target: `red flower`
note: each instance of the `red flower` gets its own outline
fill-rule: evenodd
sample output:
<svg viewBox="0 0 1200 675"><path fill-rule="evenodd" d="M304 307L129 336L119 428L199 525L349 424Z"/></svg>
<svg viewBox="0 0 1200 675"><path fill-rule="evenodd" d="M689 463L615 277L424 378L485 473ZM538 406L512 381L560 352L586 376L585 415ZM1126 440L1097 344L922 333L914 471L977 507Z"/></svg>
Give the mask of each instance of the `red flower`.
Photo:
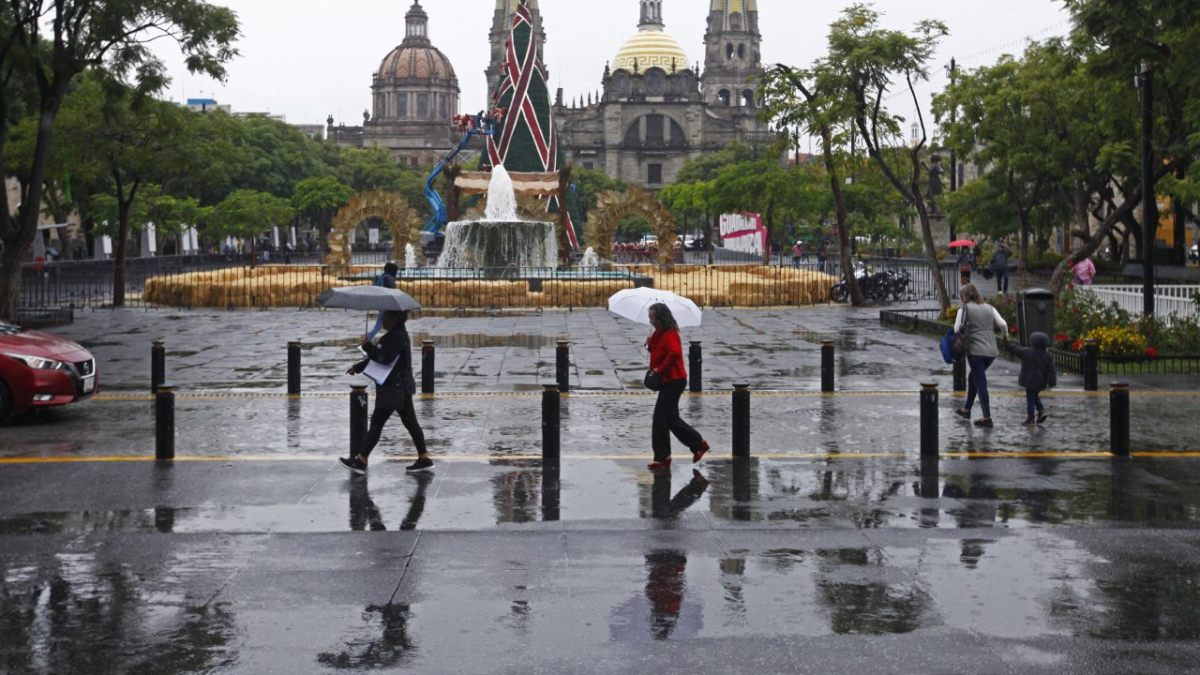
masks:
<svg viewBox="0 0 1200 675"><path fill-rule="evenodd" d="M1071 344L1071 350L1078 352L1083 350L1085 343L1083 340L1077 340Z"/></svg>
<svg viewBox="0 0 1200 675"><path fill-rule="evenodd" d="M1018 326L1014 324L1009 327L1009 331L1010 335L1017 335L1019 331L1019 327Z"/></svg>
<svg viewBox="0 0 1200 675"><path fill-rule="evenodd" d="M1070 338L1067 334L1061 333L1055 335L1055 341L1061 343L1070 342Z"/></svg>
<svg viewBox="0 0 1200 675"><path fill-rule="evenodd" d="M1160 354L1156 348L1152 347L1148 347L1145 351L1145 355L1151 359L1155 359L1159 358Z"/></svg>

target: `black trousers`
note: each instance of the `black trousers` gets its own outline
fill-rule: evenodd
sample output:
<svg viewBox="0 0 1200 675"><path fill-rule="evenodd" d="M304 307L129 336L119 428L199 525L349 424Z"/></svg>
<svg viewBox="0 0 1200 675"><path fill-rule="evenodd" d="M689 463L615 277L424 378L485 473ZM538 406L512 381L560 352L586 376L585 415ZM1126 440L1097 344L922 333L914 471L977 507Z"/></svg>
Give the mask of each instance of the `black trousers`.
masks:
<svg viewBox="0 0 1200 675"><path fill-rule="evenodd" d="M392 415L399 414L401 420L411 437L418 453L423 454L427 452L425 437L417 419L413 402L413 396L396 387L382 386L377 388L375 407L371 417L369 430L362 454L364 458L368 458L379 442L385 425Z"/></svg>
<svg viewBox="0 0 1200 675"><path fill-rule="evenodd" d="M669 459L671 455L671 434L692 451L698 450L703 442L702 435L681 419L679 412L679 401L687 385L687 380L681 379L664 384L658 395L654 411L652 425L652 447L655 461Z"/></svg>

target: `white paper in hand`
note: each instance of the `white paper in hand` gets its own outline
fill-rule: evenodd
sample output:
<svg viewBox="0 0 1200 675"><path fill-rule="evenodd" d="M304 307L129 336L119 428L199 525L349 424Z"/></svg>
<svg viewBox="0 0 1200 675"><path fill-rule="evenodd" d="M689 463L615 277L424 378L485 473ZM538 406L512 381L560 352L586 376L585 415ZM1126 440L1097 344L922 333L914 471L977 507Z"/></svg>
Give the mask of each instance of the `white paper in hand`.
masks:
<svg viewBox="0 0 1200 675"><path fill-rule="evenodd" d="M384 384L391 373L399 361L399 355L394 361L386 365L371 360L364 371L364 374L380 385Z"/></svg>

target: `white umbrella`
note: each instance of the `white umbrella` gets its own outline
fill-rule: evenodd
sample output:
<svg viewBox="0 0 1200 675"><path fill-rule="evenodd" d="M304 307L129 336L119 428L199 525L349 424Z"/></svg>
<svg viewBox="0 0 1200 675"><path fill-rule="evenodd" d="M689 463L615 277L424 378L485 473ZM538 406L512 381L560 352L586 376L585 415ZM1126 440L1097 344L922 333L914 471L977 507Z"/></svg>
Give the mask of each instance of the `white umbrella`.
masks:
<svg viewBox="0 0 1200 675"><path fill-rule="evenodd" d="M414 311L422 309L420 303L407 293L396 289L391 289L379 286L332 287L318 298L318 302L324 307L358 310L383 311Z"/></svg>
<svg viewBox="0 0 1200 675"><path fill-rule="evenodd" d="M619 316L641 324L650 325L649 316L649 309L652 305L661 303L669 308L679 327L699 327L702 322L702 312L698 306L689 299L670 292L651 288L636 288L621 291L610 297L608 303L608 310Z"/></svg>

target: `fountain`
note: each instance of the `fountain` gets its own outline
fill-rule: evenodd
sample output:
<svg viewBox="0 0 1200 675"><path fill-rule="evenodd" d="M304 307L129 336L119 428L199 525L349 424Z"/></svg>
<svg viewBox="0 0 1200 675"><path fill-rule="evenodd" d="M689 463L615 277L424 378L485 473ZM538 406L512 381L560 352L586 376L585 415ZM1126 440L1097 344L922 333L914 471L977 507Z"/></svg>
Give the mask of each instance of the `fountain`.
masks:
<svg viewBox="0 0 1200 675"><path fill-rule="evenodd" d="M588 247L585 251L580 262L580 267L584 269L596 269L599 265L599 258L593 247Z"/></svg>
<svg viewBox="0 0 1200 675"><path fill-rule="evenodd" d="M437 267L444 270L477 270L488 278L520 276L522 270L534 269L553 270L558 267L558 241L554 223L520 220L516 212L516 197L511 177L501 164L493 168L488 194L488 201L484 219L449 223L446 228L444 248Z"/></svg>
<svg viewBox="0 0 1200 675"><path fill-rule="evenodd" d="M404 268L407 270L411 270L416 269L417 265L415 250L414 246L410 243L406 243L404 250Z"/></svg>

